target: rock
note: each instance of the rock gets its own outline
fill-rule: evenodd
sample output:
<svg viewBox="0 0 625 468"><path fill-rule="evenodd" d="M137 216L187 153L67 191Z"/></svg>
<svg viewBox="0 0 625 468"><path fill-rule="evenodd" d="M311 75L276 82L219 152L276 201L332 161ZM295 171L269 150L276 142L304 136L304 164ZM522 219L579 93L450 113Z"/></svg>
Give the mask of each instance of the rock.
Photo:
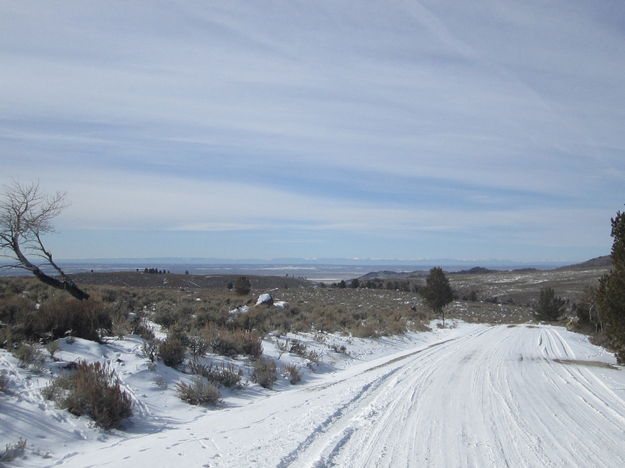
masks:
<svg viewBox="0 0 625 468"><path fill-rule="evenodd" d="M249 307L245 305L241 306L239 306L229 311L229 314L234 315L240 315L248 312L249 311Z"/></svg>
<svg viewBox="0 0 625 468"><path fill-rule="evenodd" d="M269 305L273 304L273 297L268 293L264 293L259 296L256 305L266 304Z"/></svg>

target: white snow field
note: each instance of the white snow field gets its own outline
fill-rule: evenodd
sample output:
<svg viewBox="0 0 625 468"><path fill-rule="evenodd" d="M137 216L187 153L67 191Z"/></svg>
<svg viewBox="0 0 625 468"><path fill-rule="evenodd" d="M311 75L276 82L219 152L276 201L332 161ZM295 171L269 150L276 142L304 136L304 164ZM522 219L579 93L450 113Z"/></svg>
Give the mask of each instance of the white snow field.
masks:
<svg viewBox="0 0 625 468"><path fill-rule="evenodd" d="M8 407L8 418L20 418L39 427L30 428L33 442L43 444L50 453L47 458L31 454L14 462L16 466L111 467L248 467L252 466L283 467L405 467L509 466L514 467L616 467L625 466L625 373L615 365L613 355L589 343L586 337L558 327L526 325L500 326L460 324L455 328L411 335L410 339L355 341L353 358L319 366L318 373L307 374L302 384L267 391L254 384L239 394L226 396L223 409L199 409L180 403L166 403L140 387L140 376L125 377L124 384L138 396L142 391L146 401L135 410L134 421L127 430L108 433L90 427L85 419L66 415L39 402L42 416L34 422L28 412L34 409L25 404L10 404L16 396L0 397L2 412ZM24 435L24 421L10 421L14 430ZM76 426L76 436L61 423L63 418ZM50 422L52 416L59 420L58 434ZM44 437L37 442L36 431L45 431ZM0 428L3 438L9 433Z"/></svg>

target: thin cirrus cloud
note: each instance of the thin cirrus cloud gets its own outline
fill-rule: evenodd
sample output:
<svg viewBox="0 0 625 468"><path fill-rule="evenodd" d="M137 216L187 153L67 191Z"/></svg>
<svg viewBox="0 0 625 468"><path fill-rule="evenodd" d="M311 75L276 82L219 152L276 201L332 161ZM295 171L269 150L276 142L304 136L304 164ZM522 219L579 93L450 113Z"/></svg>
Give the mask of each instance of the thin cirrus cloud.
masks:
<svg viewBox="0 0 625 468"><path fill-rule="evenodd" d="M527 259L547 256L575 258L604 253L609 245L608 220L624 199L625 138L619 128L625 117L624 54L625 7L619 2L558 1L554 2L446 1L263 1L251 2L64 2L52 5L26 1L1 6L0 134L5 171L1 178L39 179L46 188L67 190L73 204L58 222L67 230L140 230L215 233L240 232L229 251L236 252L237 243L280 235L284 242L299 246L301 255L341 256L339 239L363 237L353 255L377 257L389 252L400 257L444 256L463 234L474 241L464 246L469 257L490 257L493 235L502 248ZM280 256L279 242L262 240L258 256ZM215 252L195 241L185 255L214 256ZM307 252L305 238L315 239L315 252ZM71 245L57 247L71 256ZM109 246L101 255L117 255ZM396 250L380 246L395 242Z"/></svg>

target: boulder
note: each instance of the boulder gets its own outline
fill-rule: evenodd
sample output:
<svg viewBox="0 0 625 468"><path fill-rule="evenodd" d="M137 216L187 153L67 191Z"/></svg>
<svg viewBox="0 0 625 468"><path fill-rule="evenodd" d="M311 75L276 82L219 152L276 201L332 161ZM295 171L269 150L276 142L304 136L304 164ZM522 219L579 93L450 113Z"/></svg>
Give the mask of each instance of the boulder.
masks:
<svg viewBox="0 0 625 468"><path fill-rule="evenodd" d="M259 305L264 304L269 305L273 304L273 297L268 293L264 293L259 296L256 305Z"/></svg>

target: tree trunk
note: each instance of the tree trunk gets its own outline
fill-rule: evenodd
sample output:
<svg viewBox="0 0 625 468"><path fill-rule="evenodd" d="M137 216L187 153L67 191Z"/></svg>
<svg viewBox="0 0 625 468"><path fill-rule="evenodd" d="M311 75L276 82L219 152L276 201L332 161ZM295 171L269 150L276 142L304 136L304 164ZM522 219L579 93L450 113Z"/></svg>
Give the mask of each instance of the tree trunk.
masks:
<svg viewBox="0 0 625 468"><path fill-rule="evenodd" d="M40 270L39 268L35 267L37 269L31 270L35 277L44 283L55 288L65 290L75 298L79 300L85 300L89 298L89 294L80 289L74 282L67 278L62 281L55 278L47 275Z"/></svg>
<svg viewBox="0 0 625 468"><path fill-rule="evenodd" d="M85 300L89 298L89 294L80 289L72 280L63 274L62 275L62 280L57 279L46 274L37 266L28 260L28 259L21 251L18 241L14 237L13 241L12 248L18 259L26 269L32 272L37 279L44 283L57 289L65 290L66 291L75 298L79 300Z"/></svg>

